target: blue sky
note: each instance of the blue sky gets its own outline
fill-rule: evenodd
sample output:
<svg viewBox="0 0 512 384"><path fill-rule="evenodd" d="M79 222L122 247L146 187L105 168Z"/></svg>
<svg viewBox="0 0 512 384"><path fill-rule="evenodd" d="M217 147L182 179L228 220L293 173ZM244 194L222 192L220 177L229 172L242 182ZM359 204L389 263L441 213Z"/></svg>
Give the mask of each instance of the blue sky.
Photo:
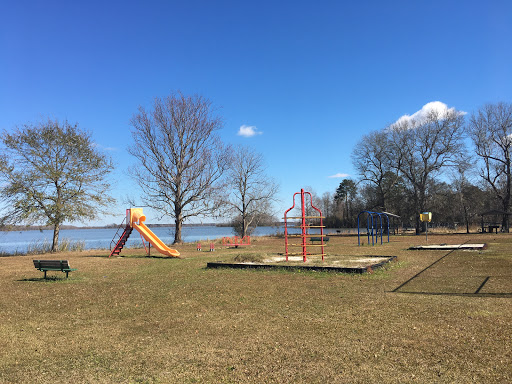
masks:
<svg viewBox="0 0 512 384"><path fill-rule="evenodd" d="M94 1L80 2L58 1L26 1L4 2L0 10L0 129L8 129L46 117L69 120L92 132L95 141L113 157L117 165L112 194L120 201L112 210L117 216L100 219L98 223L117 222L124 214L123 197L134 192L135 185L127 176L127 168L133 161L125 149L131 145L130 119L140 105L149 108L154 97L164 97L174 90L206 96L218 107L225 123L220 135L226 143L248 145L263 154L268 166L268 174L281 185L279 215L291 205L292 194L304 186L311 186L317 194L334 191L343 179L328 176L345 173L356 179L350 157L353 148L363 134L385 127L405 114L412 115L429 102L439 101L459 110L471 113L487 102L512 102L512 2L508 1L408 1L252 1ZM255 128L260 134L249 137L237 135L242 126ZM148 214L147 223L157 222Z"/></svg>

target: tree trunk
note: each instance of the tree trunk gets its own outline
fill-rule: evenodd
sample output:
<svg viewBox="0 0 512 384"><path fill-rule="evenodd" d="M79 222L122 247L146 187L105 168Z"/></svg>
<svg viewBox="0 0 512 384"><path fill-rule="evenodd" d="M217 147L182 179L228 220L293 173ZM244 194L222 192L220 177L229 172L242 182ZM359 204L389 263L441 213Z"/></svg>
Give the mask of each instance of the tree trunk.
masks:
<svg viewBox="0 0 512 384"><path fill-rule="evenodd" d="M416 214L416 224L415 231L416 235L419 235L421 232L421 223L419 215L420 214Z"/></svg>
<svg viewBox="0 0 512 384"><path fill-rule="evenodd" d="M54 226L53 240L52 245L51 251L52 253L57 252L57 250L59 238L60 224L58 223L57 222Z"/></svg>
<svg viewBox="0 0 512 384"><path fill-rule="evenodd" d="M248 225L247 221L244 217L243 222L243 227L242 234L242 238L246 236L247 235L247 231Z"/></svg>
<svg viewBox="0 0 512 384"><path fill-rule="evenodd" d="M181 236L182 238L182 220L181 220L178 218L176 218L175 221L175 233L174 240L173 244L177 244L182 243Z"/></svg>
<svg viewBox="0 0 512 384"><path fill-rule="evenodd" d="M248 223L247 214L247 208L245 202L245 193L242 197L242 233L241 231L242 238L246 236L247 232Z"/></svg>
<svg viewBox="0 0 512 384"><path fill-rule="evenodd" d="M505 201L509 200L507 199L505 199L503 205L503 209L506 213L503 214L502 219L502 232L509 233L509 220L508 211L509 203Z"/></svg>
<svg viewBox="0 0 512 384"><path fill-rule="evenodd" d="M380 210L381 208L384 212L388 211L386 209L386 197L384 192L380 186L379 188L379 200Z"/></svg>
<svg viewBox="0 0 512 384"><path fill-rule="evenodd" d="M418 235L421 233L426 231L426 224L421 221L420 219L420 215L418 214L425 212L425 201L426 203L425 191L426 187L424 185L420 185L417 190L416 193L416 202L415 206L419 208L419 212L416 213L416 234Z"/></svg>
<svg viewBox="0 0 512 384"><path fill-rule="evenodd" d="M507 150L506 155L507 162L506 163L506 187L505 196L503 202L503 210L507 213L503 215L502 222L502 232L509 233L509 216L508 214L510 206L511 192L511 167L510 154Z"/></svg>
<svg viewBox="0 0 512 384"><path fill-rule="evenodd" d="M468 234L470 233L469 226L469 216L467 212L467 208L464 204L464 217L466 225L466 233Z"/></svg>
<svg viewBox="0 0 512 384"><path fill-rule="evenodd" d="M248 231L249 221L246 213L244 212L242 215L242 238L246 236Z"/></svg>
<svg viewBox="0 0 512 384"><path fill-rule="evenodd" d="M183 219L181 207L175 207L175 233L174 240L173 244L178 244L182 243L182 233Z"/></svg>

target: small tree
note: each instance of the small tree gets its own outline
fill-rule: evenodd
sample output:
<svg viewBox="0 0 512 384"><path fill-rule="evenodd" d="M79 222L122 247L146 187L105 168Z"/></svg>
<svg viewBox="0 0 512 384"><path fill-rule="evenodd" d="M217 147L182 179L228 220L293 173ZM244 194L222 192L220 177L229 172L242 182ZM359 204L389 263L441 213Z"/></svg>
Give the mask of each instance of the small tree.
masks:
<svg viewBox="0 0 512 384"><path fill-rule="evenodd" d="M133 176L143 190L143 204L175 219L175 234L174 243L182 243L182 226L185 220L192 217L203 217L213 214L219 207L221 193L224 188L221 183L224 172L230 164L229 147L225 147L216 133L222 126L222 120L215 115L210 101L200 96L186 96L179 92L162 99L156 98L151 111L147 112L143 107L139 107L139 113L134 116L131 121L134 130L132 134L135 144L128 150L139 162L138 166L130 170Z"/></svg>
<svg viewBox="0 0 512 384"><path fill-rule="evenodd" d="M228 178L230 185L230 193L226 201L228 208L234 216L233 224L236 233L241 236L245 236L249 234L258 226L260 221L266 218L272 217L271 209L279 188L277 184L269 177L265 173L265 169L262 155L246 147L238 147L232 156Z"/></svg>
<svg viewBox="0 0 512 384"><path fill-rule="evenodd" d="M66 221L74 221L93 220L100 212L100 208L114 201L107 193L111 187L105 178L113 168L111 159L99 152L93 142L89 133L67 122L62 123L50 120L33 125L26 125L15 129L12 133L2 132L1 137L4 153L0 162L1 198L6 207L5 211L1 218L3 224L25 223L32 224L43 221L53 227L52 253L57 250L60 226Z"/></svg>

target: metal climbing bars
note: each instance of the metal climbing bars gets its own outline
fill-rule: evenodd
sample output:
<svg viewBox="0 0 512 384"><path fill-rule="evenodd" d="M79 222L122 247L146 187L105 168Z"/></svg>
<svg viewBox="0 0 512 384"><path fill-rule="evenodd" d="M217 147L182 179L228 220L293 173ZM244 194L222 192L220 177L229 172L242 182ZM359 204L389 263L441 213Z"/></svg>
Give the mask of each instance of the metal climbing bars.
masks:
<svg viewBox="0 0 512 384"><path fill-rule="evenodd" d="M388 239L386 240L389 244L389 231L390 227L389 222L389 218L386 213L382 213L367 211L363 211L359 213L357 221L358 225L358 245L361 245L360 236L360 216L365 213L368 215L366 216L367 222L367 228L368 244L370 244L370 236L373 246L378 241L378 237L379 231L380 233L380 243L383 243L382 233L383 235L383 224L382 217L385 217L387 221L387 226L386 230ZM378 217L380 225L380 231L376 221L374 218Z"/></svg>
<svg viewBox="0 0 512 384"><path fill-rule="evenodd" d="M307 260L307 255L321 255L323 262L325 254L324 251L325 243L324 245L323 220L322 211L313 205L311 193L301 189L301 191L294 194L293 197L293 206L284 212L285 250L286 261L288 261L288 255L302 255L305 263ZM301 216L293 217L288 217L288 212L295 208L295 199L296 195L301 195ZM318 216L306 216L306 195L308 195L311 208L318 212ZM307 239L313 237L320 238L320 244L315 245L311 244L307 245ZM321 247L321 253L311 253L307 251L307 246L312 247ZM288 230L289 226L291 228L300 228L300 234L290 234ZM321 234L309 234L309 228L319 228ZM300 220L300 225L289 225L288 220ZM290 252L289 247L300 247L302 252ZM289 243L289 238L301 239L301 243Z"/></svg>

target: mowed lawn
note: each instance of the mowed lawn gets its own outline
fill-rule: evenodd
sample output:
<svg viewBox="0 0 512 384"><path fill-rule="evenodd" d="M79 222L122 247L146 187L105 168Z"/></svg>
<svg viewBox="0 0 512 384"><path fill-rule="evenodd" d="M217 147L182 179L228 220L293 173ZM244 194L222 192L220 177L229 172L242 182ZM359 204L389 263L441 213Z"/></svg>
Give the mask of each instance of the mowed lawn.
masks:
<svg viewBox="0 0 512 384"><path fill-rule="evenodd" d="M398 256L398 261L372 274L360 275L295 271L206 269L207 261L227 261L242 253L276 255L284 251L284 240L275 238L254 239L253 245L239 249L224 249L217 243L215 252L197 252L195 243L178 247L185 259L146 258L141 250L123 250L124 257L108 258L108 251L91 251L53 255L0 257L0 383L7 383L415 383L512 383L512 234L474 235L429 235L429 244L488 243L485 251L409 251L408 246L426 244L423 236L393 236L389 244L357 247L357 237L331 237L326 251L332 255L379 255ZM58 279L45 281L31 263L34 258L68 259L74 271L66 281L64 273L48 273Z"/></svg>

